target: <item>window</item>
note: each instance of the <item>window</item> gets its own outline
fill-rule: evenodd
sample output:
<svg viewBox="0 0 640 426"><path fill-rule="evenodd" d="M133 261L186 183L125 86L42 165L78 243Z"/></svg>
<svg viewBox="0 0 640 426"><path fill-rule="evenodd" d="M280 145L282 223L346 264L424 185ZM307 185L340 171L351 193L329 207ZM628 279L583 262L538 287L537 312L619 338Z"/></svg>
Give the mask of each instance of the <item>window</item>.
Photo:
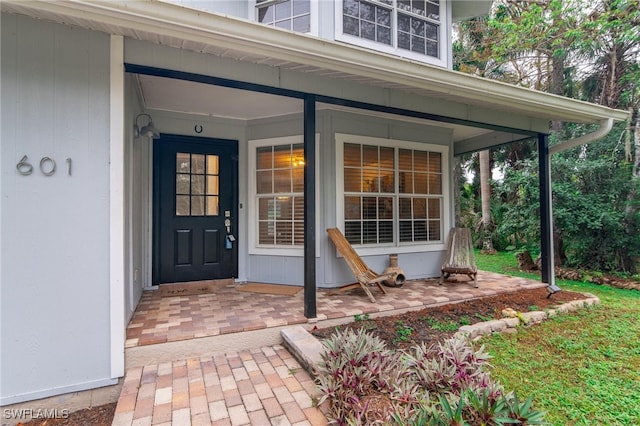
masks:
<svg viewBox="0 0 640 426"><path fill-rule="evenodd" d="M344 223L344 234L351 244L363 247L380 245L398 247L431 244L442 244L446 218L444 189L447 177L443 165L448 147L337 134L338 170L343 169L342 180L338 179L338 195L343 200L339 201L338 223Z"/></svg>
<svg viewBox="0 0 640 426"><path fill-rule="evenodd" d="M441 214L442 192L442 154L438 152L404 149L398 149L399 195L398 199L399 205L399 242L441 241L441 226L442 218Z"/></svg>
<svg viewBox="0 0 640 426"><path fill-rule="evenodd" d="M256 151L256 178L258 217L258 244L273 246L302 246L304 241L304 156L302 144L287 144L283 145L258 147Z"/></svg>
<svg viewBox="0 0 640 426"><path fill-rule="evenodd" d="M337 4L341 9L336 11L337 19L336 38L345 41L383 51L420 60L444 64L443 41L445 39L441 10L444 6L444 0L343 0Z"/></svg>
<svg viewBox="0 0 640 426"><path fill-rule="evenodd" d="M304 33L311 32L311 0L256 0L255 9L256 7L256 18L258 22L276 27Z"/></svg>
<svg viewBox="0 0 640 426"><path fill-rule="evenodd" d="M302 135L249 141L249 214L253 221L252 230L249 234L249 253L254 254L281 255L303 256L304 232L304 147Z"/></svg>
<svg viewBox="0 0 640 426"><path fill-rule="evenodd" d="M219 156L213 155L183 153L177 152L176 157L176 216L219 216Z"/></svg>

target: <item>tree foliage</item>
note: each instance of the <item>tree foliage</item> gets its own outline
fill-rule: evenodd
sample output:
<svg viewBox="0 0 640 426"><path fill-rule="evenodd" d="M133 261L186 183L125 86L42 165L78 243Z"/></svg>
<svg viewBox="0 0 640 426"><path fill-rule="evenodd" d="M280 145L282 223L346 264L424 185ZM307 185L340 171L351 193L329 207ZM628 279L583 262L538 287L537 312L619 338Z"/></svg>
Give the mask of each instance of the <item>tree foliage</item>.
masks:
<svg viewBox="0 0 640 426"><path fill-rule="evenodd" d="M625 224L625 207L634 183L630 178L632 166L624 160L624 150L619 140L624 130L624 125L618 125L604 141L566 151L552 157L552 181L554 225L563 247L563 256L568 266L602 270L631 271L624 261L625 257L636 257L640 255L640 239L637 234L628 234ZM495 239L502 250L509 247L537 252L540 240L539 214L538 161L536 155L521 162L519 168L506 168L503 181L496 183L495 209L502 210L500 223L496 229ZM634 229L640 229L640 215L635 215Z"/></svg>
<svg viewBox="0 0 640 426"><path fill-rule="evenodd" d="M600 104L633 112L635 123L640 102L640 0L498 0L490 17L468 21L460 25L454 48L454 69ZM606 139L553 155L551 163L555 238L562 259L572 266L634 272L640 249L640 132L636 132L635 144L623 142L633 140L631 124L624 135L626 123L619 123ZM503 170L504 178L494 184L491 212L495 225L493 239L496 249L511 248L537 250L540 241L539 216L538 162L535 142L515 144L491 151L492 162ZM552 122L551 143L570 139L592 131L590 126ZM476 217L480 183L462 188L465 206L461 223L470 222L463 215Z"/></svg>

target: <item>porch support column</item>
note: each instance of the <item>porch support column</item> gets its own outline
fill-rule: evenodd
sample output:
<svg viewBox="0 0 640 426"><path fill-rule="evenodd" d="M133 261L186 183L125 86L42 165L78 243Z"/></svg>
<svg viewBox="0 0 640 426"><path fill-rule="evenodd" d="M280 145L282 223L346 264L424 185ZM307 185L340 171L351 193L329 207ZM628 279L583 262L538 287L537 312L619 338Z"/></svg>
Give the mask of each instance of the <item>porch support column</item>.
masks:
<svg viewBox="0 0 640 426"><path fill-rule="evenodd" d="M550 286L555 286L554 275L553 231L552 206L551 169L548 141L548 135L539 133L538 138L539 180L540 198L540 224L541 246L541 278L543 283L547 283Z"/></svg>
<svg viewBox="0 0 640 426"><path fill-rule="evenodd" d="M315 139L316 127L316 114L315 95L306 95L304 99L304 159L305 163L304 170L304 314L306 318L316 318L316 200L316 143Z"/></svg>

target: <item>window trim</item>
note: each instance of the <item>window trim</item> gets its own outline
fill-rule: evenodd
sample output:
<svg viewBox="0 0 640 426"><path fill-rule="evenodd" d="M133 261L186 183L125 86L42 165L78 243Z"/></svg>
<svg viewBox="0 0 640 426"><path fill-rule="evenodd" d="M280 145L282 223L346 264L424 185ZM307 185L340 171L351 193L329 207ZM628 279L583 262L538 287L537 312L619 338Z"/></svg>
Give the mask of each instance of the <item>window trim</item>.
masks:
<svg viewBox="0 0 640 426"><path fill-rule="evenodd" d="M259 219L257 202L256 161L256 152L258 148L268 146L303 144L304 140L303 134L302 135L288 136L272 138L248 140L248 195L247 202L249 223L248 242L248 255L255 255L282 256L304 257L304 247L290 247L261 245L258 243ZM315 136L316 142L316 174L315 178L316 184L316 206L320 205L319 177L320 175L319 162L319 146L320 136L317 132ZM315 226L316 232L316 257L319 257L319 226L320 220L318 212L321 210L317 207L316 210L316 222Z"/></svg>
<svg viewBox="0 0 640 426"><path fill-rule="evenodd" d="M318 36L319 32L319 7L318 2L322 0L310 0L310 32L300 33L301 34L308 34ZM248 6L249 7L248 16L249 20L262 25L258 20L257 5L258 4L256 0L250 0ZM285 0L274 0L268 3L277 3L281 1L287 1ZM271 26L269 27L276 28L278 27Z"/></svg>
<svg viewBox="0 0 640 426"><path fill-rule="evenodd" d="M335 133L336 165L336 225L344 233L345 216L344 211L344 144L349 143L390 147L394 148L396 155L398 149L409 149L434 152L439 152L442 156L442 208L441 241L435 242L424 241L416 242L399 242L398 233L399 218L397 212L397 206L394 205L394 242L390 244L362 245L354 245L360 255L380 255L392 253L414 253L440 251L445 250L446 236L450 227L450 216L451 212L450 205L451 200L449 176L449 146L433 144L425 142L417 142L339 133ZM401 194L394 192L392 196L398 199ZM395 173L398 172L396 163L394 167Z"/></svg>
<svg viewBox="0 0 640 426"><path fill-rule="evenodd" d="M343 0L335 0L335 40L390 54L401 57L435 65L446 67L448 63L448 57L450 54L448 51L448 38L447 31L450 25L448 6L449 0L440 0L439 43L439 58L402 49L397 47L397 5L395 1L392 7L394 17L392 23L392 37L393 45L391 46L348 34L343 33Z"/></svg>

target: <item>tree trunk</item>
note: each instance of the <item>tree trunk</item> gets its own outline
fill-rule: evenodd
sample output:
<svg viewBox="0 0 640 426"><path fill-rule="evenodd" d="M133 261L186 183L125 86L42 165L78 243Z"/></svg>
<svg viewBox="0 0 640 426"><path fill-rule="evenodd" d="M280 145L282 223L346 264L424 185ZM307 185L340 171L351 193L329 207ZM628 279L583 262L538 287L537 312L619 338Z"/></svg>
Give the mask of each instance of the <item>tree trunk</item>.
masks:
<svg viewBox="0 0 640 426"><path fill-rule="evenodd" d="M517 260L519 269L525 271L532 271L538 269L537 265L534 262L529 251L528 250L521 252L516 255Z"/></svg>
<svg viewBox="0 0 640 426"><path fill-rule="evenodd" d="M454 203L454 218L455 226L457 227L461 225L461 191L462 175L463 173L460 156L454 158L454 168L453 175L455 192Z"/></svg>
<svg viewBox="0 0 640 426"><path fill-rule="evenodd" d="M490 183L491 175L489 155L489 150L479 151L480 180L481 190L482 220L482 226L481 226L483 245L483 252L488 253L496 253L492 243L492 236L493 224L491 214L491 188Z"/></svg>
<svg viewBox="0 0 640 426"><path fill-rule="evenodd" d="M633 156L631 148L631 136L633 132L634 125L633 124L633 116L634 110L632 106L628 108L630 118L626 129L625 140L625 161L629 162L629 163L633 161ZM637 154L636 157L637 159Z"/></svg>
<svg viewBox="0 0 640 426"><path fill-rule="evenodd" d="M550 89L551 93L561 96L565 95L565 62L567 54L551 48L551 74ZM560 15L554 15L553 28L559 33L564 33L567 25ZM552 120L551 125L552 131L559 132L562 128L562 122L558 120ZM558 7L562 9L563 0L558 0Z"/></svg>
<svg viewBox="0 0 640 426"><path fill-rule="evenodd" d="M567 258L564 251L564 245L562 237L554 226L553 235L553 239L554 261L554 266L558 267L563 266Z"/></svg>
<svg viewBox="0 0 640 426"><path fill-rule="evenodd" d="M552 59L551 82L551 93L562 96L564 95L564 81L565 73L564 75L565 62L566 54L553 54ZM558 120L552 120L551 125L552 131L557 132L562 129L562 122Z"/></svg>
<svg viewBox="0 0 640 426"><path fill-rule="evenodd" d="M637 190L640 180L640 107L636 112L636 121L634 135L635 158L632 171L631 184L632 189L629 193L625 210L625 229L627 234L630 238L637 237L639 231L636 227L635 221L635 217L640 209L640 203L638 200L639 195ZM627 255L623 262L626 270L631 273L636 273L637 269L638 259Z"/></svg>

